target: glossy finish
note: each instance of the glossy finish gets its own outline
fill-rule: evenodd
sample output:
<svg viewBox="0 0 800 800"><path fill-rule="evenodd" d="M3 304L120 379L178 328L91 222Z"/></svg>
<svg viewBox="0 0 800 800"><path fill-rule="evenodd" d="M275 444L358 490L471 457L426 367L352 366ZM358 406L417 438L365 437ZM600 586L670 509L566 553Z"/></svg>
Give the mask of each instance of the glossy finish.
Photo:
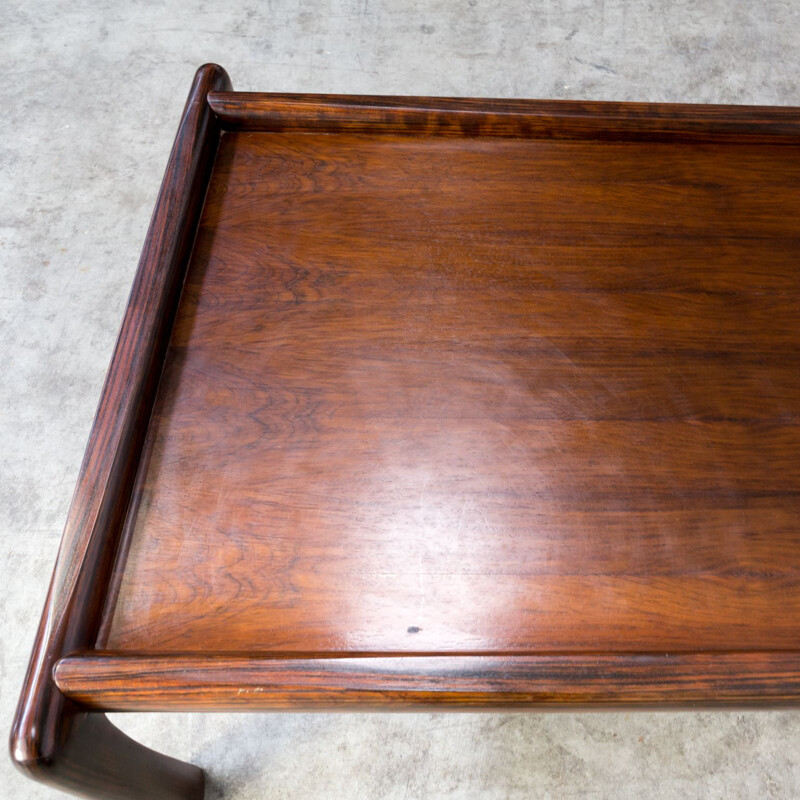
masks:
<svg viewBox="0 0 800 800"><path fill-rule="evenodd" d="M797 144L799 120L797 108L706 105L491 99L359 96L229 92L211 92L208 101L226 129L310 133L423 134L427 136L500 136L586 140L691 141L765 142Z"/></svg>
<svg viewBox="0 0 800 800"><path fill-rule="evenodd" d="M11 757L20 769L36 779L77 794L112 798L145 797L170 799L203 796L203 776L198 768L161 756L131 741L104 719L87 718L86 711L60 693L52 682L52 667L61 656L94 644L118 546L120 527L126 511L175 309L219 137L219 127L205 100L209 90L231 88L226 72L216 65L207 65L196 72L156 205L80 472L34 649L10 737Z"/></svg>
<svg viewBox="0 0 800 800"><path fill-rule="evenodd" d="M201 797L203 773L131 742L104 720L104 710L208 708L784 705L800 701L800 425L800 270L800 109L236 94L222 68L208 64L196 76L158 200L87 450L11 738L12 758L34 777L83 795L113 798Z"/></svg>
<svg viewBox="0 0 800 800"><path fill-rule="evenodd" d="M545 709L626 707L645 708L663 706L666 697L674 705L709 707L781 706L797 702L800 685L796 652L752 652L744 653L538 655L534 656L422 656L302 659L220 655L150 657L100 653L66 658L57 665L54 678L60 689L90 707L110 711L146 710L155 711L218 709L240 710L313 708L335 710L409 710L435 706L442 710L536 707Z"/></svg>
<svg viewBox="0 0 800 800"><path fill-rule="evenodd" d="M797 522L800 505L800 316L797 244L800 237L800 147L486 140L226 133L222 140L145 448L131 523L131 546L105 648L133 652L620 652L796 648L800 601L800 555Z"/></svg>

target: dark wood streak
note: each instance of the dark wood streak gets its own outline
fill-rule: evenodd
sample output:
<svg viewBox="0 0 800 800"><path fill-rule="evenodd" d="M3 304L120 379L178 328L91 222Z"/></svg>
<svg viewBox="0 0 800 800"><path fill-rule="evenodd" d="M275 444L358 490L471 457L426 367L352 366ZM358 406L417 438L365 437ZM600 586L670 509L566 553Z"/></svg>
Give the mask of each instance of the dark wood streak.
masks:
<svg viewBox="0 0 800 800"><path fill-rule="evenodd" d="M369 709L407 710L442 707L461 709L500 708L558 708L699 706L708 707L780 706L794 704L800 690L800 652L761 652L658 654L557 654L523 655L370 656L359 658L320 658L183 655L164 657L96 653L63 659L56 667L55 680L63 692L91 707L108 711L147 710L152 711L214 709L242 710Z"/></svg>
<svg viewBox="0 0 800 800"><path fill-rule="evenodd" d="M277 93L213 92L208 101L227 129L285 132L368 133L393 133L456 136L500 136L569 139L680 141L725 140L743 142L796 143L800 127L800 108L780 107L496 99L399 97L344 95L312 95Z"/></svg>
<svg viewBox="0 0 800 800"><path fill-rule="evenodd" d="M202 797L203 776L199 769L156 754L129 740L106 721L87 717L85 710L61 695L52 682L52 666L66 653L92 645L98 629L119 536L175 312L219 138L219 124L205 101L210 90L231 88L228 76L219 66L202 66L195 76L159 194L77 482L43 616L11 734L10 747L14 763L33 778L70 791L96 797Z"/></svg>

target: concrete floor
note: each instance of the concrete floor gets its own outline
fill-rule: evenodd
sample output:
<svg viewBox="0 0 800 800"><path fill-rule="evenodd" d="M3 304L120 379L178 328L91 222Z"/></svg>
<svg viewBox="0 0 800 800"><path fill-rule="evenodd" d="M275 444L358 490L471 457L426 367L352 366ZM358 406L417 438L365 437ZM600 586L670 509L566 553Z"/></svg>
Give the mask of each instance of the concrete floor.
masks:
<svg viewBox="0 0 800 800"><path fill-rule="evenodd" d="M193 71L202 62L215 61L228 68L236 88L257 90L789 104L800 105L800 3L778 2L579 0L462 0L355 0L200 3L67 0L45 3L4 0L0 8L0 412L0 720L10 723L84 446L169 148ZM601 798L795 798L800 796L800 713L559 714L555 715L232 715L116 716L119 726L151 746L206 767L214 784L208 796L232 798ZM30 800L56 796L21 777L4 757L0 762L0 795Z"/></svg>

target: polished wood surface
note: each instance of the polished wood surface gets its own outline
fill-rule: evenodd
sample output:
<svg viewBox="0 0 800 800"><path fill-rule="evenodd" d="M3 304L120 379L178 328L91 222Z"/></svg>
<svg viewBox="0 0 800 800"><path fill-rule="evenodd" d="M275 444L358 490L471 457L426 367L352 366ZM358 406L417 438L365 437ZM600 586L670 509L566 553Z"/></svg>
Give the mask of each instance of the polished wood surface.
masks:
<svg viewBox="0 0 800 800"><path fill-rule="evenodd" d="M280 132L365 133L373 136L387 133L435 136L479 136L600 140L707 142L711 141L785 143L797 145L800 123L796 108L782 107L540 100L404 97L262 93L213 91L207 100L226 129Z"/></svg>
<svg viewBox="0 0 800 800"><path fill-rule="evenodd" d="M800 702L800 426L800 269L800 109L233 93L224 69L206 64L196 74L166 171L86 451L10 740L16 766L38 780L89 798L201 798L203 771L152 752L115 730L101 712L142 709L421 707L775 706Z"/></svg>
<svg viewBox="0 0 800 800"><path fill-rule="evenodd" d="M221 66L204 65L196 73L167 166L79 474L43 614L10 736L10 754L17 767L35 779L76 794L99 798L148 798L170 800L203 797L203 774L200 769L156 753L129 739L104 718L91 714L57 690L51 678L54 665L65 654L94 645L110 587L111 576L161 368L220 135L220 124L206 102L210 90L230 88L230 80Z"/></svg>
<svg viewBox="0 0 800 800"><path fill-rule="evenodd" d="M493 708L590 709L611 707L652 708L668 703L696 708L785 706L796 702L800 687L796 651L721 653L637 654L564 654L468 656L458 655L302 659L230 655L142 656L99 653L63 658L55 668L54 679L59 688L88 707L106 711L247 710L291 710L302 708L333 710L419 710L433 706L441 710L476 710Z"/></svg>
<svg viewBox="0 0 800 800"><path fill-rule="evenodd" d="M130 542L117 604L108 614L105 648L125 652L459 653L632 652L796 649L800 601L800 369L800 269L800 147L762 145L522 140L227 132L222 140L148 435L128 530Z"/></svg>

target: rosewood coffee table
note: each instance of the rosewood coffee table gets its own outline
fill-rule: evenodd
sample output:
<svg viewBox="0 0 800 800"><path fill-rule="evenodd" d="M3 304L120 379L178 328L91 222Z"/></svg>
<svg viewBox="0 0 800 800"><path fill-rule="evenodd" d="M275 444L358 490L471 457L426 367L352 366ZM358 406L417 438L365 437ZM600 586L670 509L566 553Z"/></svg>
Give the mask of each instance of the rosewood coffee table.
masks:
<svg viewBox="0 0 800 800"><path fill-rule="evenodd" d="M197 73L172 152L85 455L11 738L12 758L29 775L75 793L112 798L200 798L202 770L149 751L112 727L102 712L127 710L776 706L800 701L800 109L523 101L245 94L232 92L224 70L210 64Z"/></svg>

